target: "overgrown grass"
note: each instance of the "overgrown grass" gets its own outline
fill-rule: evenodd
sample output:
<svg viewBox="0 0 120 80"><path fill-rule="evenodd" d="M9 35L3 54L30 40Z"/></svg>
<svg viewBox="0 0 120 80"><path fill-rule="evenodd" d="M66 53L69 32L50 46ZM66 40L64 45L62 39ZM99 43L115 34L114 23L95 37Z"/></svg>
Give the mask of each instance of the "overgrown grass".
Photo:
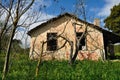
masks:
<svg viewBox="0 0 120 80"><path fill-rule="evenodd" d="M35 70L37 62L38 61L33 61L29 60L28 55L24 54L12 54L10 62L10 69L8 74L6 78L6 80L120 80L120 62L114 62L108 61L104 62L98 61L99 62L91 61L76 61L75 64L71 65L68 64L68 61L46 61L42 62L42 63L39 69L40 69L40 71L38 77L34 77L35 75ZM4 62L4 58L4 54L0 54L1 55L3 56L3 57L0 57L0 79L2 76L2 71Z"/></svg>

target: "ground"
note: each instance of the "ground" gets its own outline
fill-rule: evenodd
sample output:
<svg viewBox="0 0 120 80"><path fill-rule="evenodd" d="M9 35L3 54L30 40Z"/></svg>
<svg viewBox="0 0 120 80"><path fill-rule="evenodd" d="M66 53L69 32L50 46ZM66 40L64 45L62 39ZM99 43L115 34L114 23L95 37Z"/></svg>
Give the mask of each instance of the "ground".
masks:
<svg viewBox="0 0 120 80"><path fill-rule="evenodd" d="M89 60L81 61L76 61L75 64L71 65L68 64L68 61L43 61L40 67L40 71L38 76L36 79L35 74L35 70L37 62L38 61L33 61L29 60L29 58L27 54L20 53L18 54L14 53L16 54L11 54L10 65L10 69L8 74L6 80L120 80L120 62L116 61L112 61L108 60L104 62L100 61L87 61ZM0 53L0 78L2 77L2 73L4 61L4 54Z"/></svg>

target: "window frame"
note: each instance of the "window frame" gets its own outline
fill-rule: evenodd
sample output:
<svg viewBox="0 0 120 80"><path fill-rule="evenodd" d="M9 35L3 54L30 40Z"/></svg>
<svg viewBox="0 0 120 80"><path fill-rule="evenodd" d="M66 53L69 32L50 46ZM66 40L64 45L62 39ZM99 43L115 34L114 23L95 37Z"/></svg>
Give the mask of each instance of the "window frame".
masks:
<svg viewBox="0 0 120 80"><path fill-rule="evenodd" d="M84 35L83 38L80 40L79 45L79 50L85 50L82 48L86 46L86 40ZM77 39L81 38L80 37L83 33L84 32L77 32L76 35Z"/></svg>
<svg viewBox="0 0 120 80"><path fill-rule="evenodd" d="M57 41L58 43L56 36L57 38L57 33L53 32L49 32L48 34L47 32L47 51L53 51L57 50L57 46L58 44Z"/></svg>

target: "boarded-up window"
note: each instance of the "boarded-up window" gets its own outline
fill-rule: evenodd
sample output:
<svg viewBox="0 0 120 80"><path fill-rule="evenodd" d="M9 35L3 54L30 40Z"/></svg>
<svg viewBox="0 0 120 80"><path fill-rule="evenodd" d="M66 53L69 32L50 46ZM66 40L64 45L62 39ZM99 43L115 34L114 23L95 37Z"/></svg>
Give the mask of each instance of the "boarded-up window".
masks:
<svg viewBox="0 0 120 80"><path fill-rule="evenodd" d="M85 48L85 37L83 36L81 40L80 39L79 50L84 50ZM77 35L76 35L78 39L82 37L80 36L84 33L80 32L77 32Z"/></svg>
<svg viewBox="0 0 120 80"><path fill-rule="evenodd" d="M57 40L56 36L57 38L57 33L47 33L47 50L49 51L53 51L57 49Z"/></svg>

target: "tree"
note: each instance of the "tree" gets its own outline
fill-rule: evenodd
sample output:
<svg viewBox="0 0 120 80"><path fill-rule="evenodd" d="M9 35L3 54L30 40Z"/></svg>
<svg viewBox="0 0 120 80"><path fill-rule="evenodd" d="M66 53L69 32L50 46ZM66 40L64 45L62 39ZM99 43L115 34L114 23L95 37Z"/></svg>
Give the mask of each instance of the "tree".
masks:
<svg viewBox="0 0 120 80"><path fill-rule="evenodd" d="M78 55L79 47L81 41L83 37L86 37L87 32L87 28L88 24L85 24L85 30L82 34L82 35L77 38L76 25L79 25L80 27L83 25L80 24L75 24L77 23L73 24L74 28L75 40L75 48L76 46L74 56L72 53L71 56L72 56L70 60L70 64L73 64L76 59L77 55ZM83 15L80 17L84 17L83 18L86 23L86 16L85 5L84 0L77 0L76 7L76 8L75 12L79 12L77 13L79 17L79 15ZM86 49L87 51L87 47L86 45Z"/></svg>
<svg viewBox="0 0 120 80"><path fill-rule="evenodd" d="M7 15L4 26L3 26L0 36L0 40L4 31L7 27L7 25L10 21L9 20L11 19L12 26L12 30L10 34L10 39L8 43L8 46L6 54L4 66L2 79L4 80L9 68L9 64L10 50L12 43L13 38L16 30L18 26L18 23L22 15L26 13L24 12L27 12L30 8L34 2L34 0L29 1L27 0L26 1L22 0L11 0L7 1L5 0L1 0L4 1L0 3L0 5L2 8L2 9L6 10L7 13L5 14ZM8 2L5 4L3 3Z"/></svg>
<svg viewBox="0 0 120 80"><path fill-rule="evenodd" d="M120 36L120 3L117 5L113 6L113 9L112 7L111 12L109 16L104 20L105 24L105 27L109 29L110 30L111 30L115 33L119 34Z"/></svg>
<svg viewBox="0 0 120 80"><path fill-rule="evenodd" d="M20 45L22 44L21 40L14 39L13 41L12 39L12 43L11 52L18 53L22 52L23 50Z"/></svg>
<svg viewBox="0 0 120 80"><path fill-rule="evenodd" d="M1 27L0 25L0 41L4 39L2 38L7 34L9 34L9 37L7 47L5 61L3 70L3 74L2 79L5 79L5 75L6 76L9 69L9 63L10 53L12 45L13 44L14 46L14 42L13 38L15 34L17 31L18 27L24 27L26 30L27 31L30 25L34 24L35 23L40 22L39 17L41 17L41 13L40 13L43 8L44 8L46 7L42 4L39 4L39 2L42 0L1 0L0 3L0 18L1 18L3 19L1 20L3 23ZM35 7L37 6L33 4L38 3L37 7ZM3 18L1 17L5 17ZM23 34L22 36L24 36Z"/></svg>
<svg viewBox="0 0 120 80"><path fill-rule="evenodd" d="M0 42L3 44L0 44L0 50L4 52L7 50L7 46L9 41L10 36L11 35L7 34L3 36Z"/></svg>

